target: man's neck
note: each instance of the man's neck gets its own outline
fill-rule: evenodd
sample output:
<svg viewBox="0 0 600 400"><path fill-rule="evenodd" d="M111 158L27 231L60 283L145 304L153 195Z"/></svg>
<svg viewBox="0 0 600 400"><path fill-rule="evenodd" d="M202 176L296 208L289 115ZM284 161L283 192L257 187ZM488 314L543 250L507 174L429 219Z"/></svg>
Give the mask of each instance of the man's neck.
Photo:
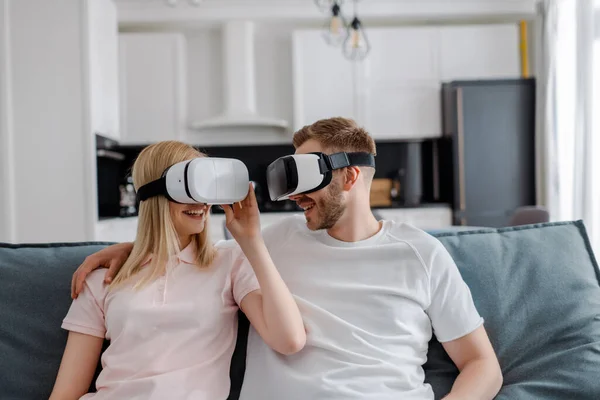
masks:
<svg viewBox="0 0 600 400"><path fill-rule="evenodd" d="M367 239L378 233L382 226L373 215L369 206L352 210L349 208L335 225L327 231L330 236L338 240L346 242L355 242Z"/></svg>

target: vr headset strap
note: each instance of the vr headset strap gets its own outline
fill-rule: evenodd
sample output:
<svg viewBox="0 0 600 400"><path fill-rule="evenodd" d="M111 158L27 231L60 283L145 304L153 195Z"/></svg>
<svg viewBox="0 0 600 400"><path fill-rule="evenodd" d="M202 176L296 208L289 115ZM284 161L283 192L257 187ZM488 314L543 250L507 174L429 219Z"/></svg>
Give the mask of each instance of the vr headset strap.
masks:
<svg viewBox="0 0 600 400"><path fill-rule="evenodd" d="M348 153L344 152L340 152L325 156L322 160L321 169L322 172L334 170L350 166L362 166L375 167L375 160L372 154L364 152L354 152Z"/></svg>
<svg viewBox="0 0 600 400"><path fill-rule="evenodd" d="M360 152L354 153L347 153L350 164L350 166L358 166L375 167L375 158L372 154L368 153Z"/></svg>
<svg viewBox="0 0 600 400"><path fill-rule="evenodd" d="M144 185L139 189L137 194L139 201L143 201L155 196L163 195L167 192L166 183L166 179L163 175L161 178Z"/></svg>

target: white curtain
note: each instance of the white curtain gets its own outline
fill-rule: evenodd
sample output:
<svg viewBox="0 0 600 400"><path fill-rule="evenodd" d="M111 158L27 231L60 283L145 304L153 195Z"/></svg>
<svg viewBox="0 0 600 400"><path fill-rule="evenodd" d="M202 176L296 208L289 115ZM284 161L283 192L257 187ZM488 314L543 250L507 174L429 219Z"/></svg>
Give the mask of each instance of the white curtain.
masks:
<svg viewBox="0 0 600 400"><path fill-rule="evenodd" d="M537 72L538 84L538 149L541 189L538 193L542 203L548 207L552 220L568 220L583 219L595 252L600 257L600 38L597 17L600 13L600 0L546 0L539 3L540 23L538 61L540 65Z"/></svg>

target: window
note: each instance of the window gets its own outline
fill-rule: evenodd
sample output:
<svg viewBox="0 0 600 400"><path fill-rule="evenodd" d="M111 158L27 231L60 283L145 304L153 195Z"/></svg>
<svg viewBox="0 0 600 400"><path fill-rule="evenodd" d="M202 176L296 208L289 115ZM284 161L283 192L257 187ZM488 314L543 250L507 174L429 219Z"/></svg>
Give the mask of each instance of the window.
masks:
<svg viewBox="0 0 600 400"><path fill-rule="evenodd" d="M600 75L600 0L556 0L552 15L557 21L553 23L552 50L552 62L549 68L552 79L550 95L552 100L549 104L552 108L548 110L549 141L548 156L554 165L547 183L551 193L553 219L563 220L584 219L594 249L600 253L600 156Z"/></svg>
<svg viewBox="0 0 600 400"><path fill-rule="evenodd" d="M596 234L595 243L595 251L600 251L600 161L600 157L596 156L600 154L600 0L595 0L594 25L594 29L595 35L593 47L593 66L592 121L592 127L593 131L591 136L590 145L595 156L591 157L592 182L592 186L590 196L597 205L595 206L591 226L592 231Z"/></svg>
<svg viewBox="0 0 600 400"><path fill-rule="evenodd" d="M563 194L570 193L575 193L575 146L574 129L576 125L576 95L577 81L576 62L577 58L576 47L576 2L567 0L558 3L559 7L557 15L557 36L555 62L556 66L555 85L556 83L555 135L557 172L559 196L559 219L569 219L575 207L574 196Z"/></svg>

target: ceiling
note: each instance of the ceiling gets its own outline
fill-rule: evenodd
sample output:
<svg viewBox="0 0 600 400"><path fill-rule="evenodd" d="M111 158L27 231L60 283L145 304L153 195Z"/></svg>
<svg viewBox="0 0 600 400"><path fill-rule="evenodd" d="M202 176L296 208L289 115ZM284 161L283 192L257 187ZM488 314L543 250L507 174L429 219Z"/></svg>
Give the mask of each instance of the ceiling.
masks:
<svg viewBox="0 0 600 400"><path fill-rule="evenodd" d="M173 24L195 22L215 22L232 19L273 20L299 19L304 20L320 20L323 15L315 5L313 0L199 0L199 6L190 6L190 0L178 0L179 4L172 7L168 6L166 0L114 0L118 6L120 24ZM473 19L490 18L531 19L535 16L537 0L358 0L358 11L364 19L436 20L441 19ZM351 0L345 0L349 7L343 7L348 13L352 13Z"/></svg>

